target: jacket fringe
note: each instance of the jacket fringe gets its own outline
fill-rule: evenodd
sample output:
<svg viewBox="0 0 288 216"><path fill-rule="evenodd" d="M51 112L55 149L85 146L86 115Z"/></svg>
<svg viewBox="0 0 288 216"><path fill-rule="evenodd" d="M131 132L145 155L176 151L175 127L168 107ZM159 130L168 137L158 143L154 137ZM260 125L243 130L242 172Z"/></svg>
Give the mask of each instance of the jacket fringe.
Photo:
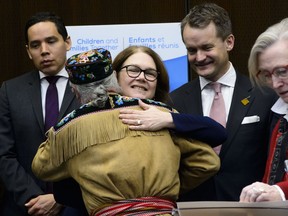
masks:
<svg viewBox="0 0 288 216"><path fill-rule="evenodd" d="M67 161L74 156L85 150L91 146L102 144L117 140L122 139L128 136L134 136L145 135L152 136L159 135L163 134L163 131L156 132L142 131L137 131L129 130L128 126L123 124L119 117L119 112L115 109L112 113L110 109L110 112L106 112L106 111L91 115L89 114L78 117L56 131L54 131L54 128L51 128L48 134L48 142L50 142L51 150L51 155L53 155L52 162L54 165L58 166Z"/></svg>

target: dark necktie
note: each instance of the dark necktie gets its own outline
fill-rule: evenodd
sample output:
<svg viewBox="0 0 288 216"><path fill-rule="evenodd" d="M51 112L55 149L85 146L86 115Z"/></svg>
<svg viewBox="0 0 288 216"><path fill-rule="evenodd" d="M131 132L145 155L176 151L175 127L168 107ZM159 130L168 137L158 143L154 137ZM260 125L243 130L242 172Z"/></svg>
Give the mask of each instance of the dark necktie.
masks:
<svg viewBox="0 0 288 216"><path fill-rule="evenodd" d="M56 85L57 80L61 77L58 76L49 76L44 78L46 78L46 79L49 83L46 94L45 113L45 124L44 129L45 127L45 132L50 129L50 127L54 126L57 122L58 117L59 113L58 94L58 93Z"/></svg>
<svg viewBox="0 0 288 216"><path fill-rule="evenodd" d="M44 78L49 82L49 85L46 93L45 112L45 124L44 126L45 132L48 130L57 123L57 121L59 113L58 91L57 90L56 83L60 77L61 76L48 76ZM48 194L53 192L53 184L49 182L47 182L45 192L48 193Z"/></svg>
<svg viewBox="0 0 288 216"><path fill-rule="evenodd" d="M210 113L210 117L225 127L226 127L226 112L224 100L223 96L221 92L221 84L216 82L209 83L213 88L215 92L215 94L211 108ZM221 149L221 145L214 147L214 151L218 154L219 154Z"/></svg>

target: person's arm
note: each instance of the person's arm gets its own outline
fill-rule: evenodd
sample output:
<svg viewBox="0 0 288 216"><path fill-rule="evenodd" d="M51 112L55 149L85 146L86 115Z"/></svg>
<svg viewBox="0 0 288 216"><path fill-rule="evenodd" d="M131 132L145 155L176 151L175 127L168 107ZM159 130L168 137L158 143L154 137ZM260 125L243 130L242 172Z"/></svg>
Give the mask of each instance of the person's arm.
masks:
<svg viewBox="0 0 288 216"><path fill-rule="evenodd" d="M66 163L56 164L52 162L54 156L52 155L51 150L51 144L50 139L53 139L52 129L51 128L48 132L48 139L40 145L36 154L32 162L32 170L35 175L36 176L40 179L44 180L45 181L58 181L70 177L67 169L66 168Z"/></svg>
<svg viewBox="0 0 288 216"><path fill-rule="evenodd" d="M180 183L181 181L180 192L181 194L187 192L196 187L217 173L220 168L220 160L218 156L212 148L208 144L192 139L194 140L185 139L181 137L177 136L172 136L175 144L178 145L181 153L181 159L179 171Z"/></svg>
<svg viewBox="0 0 288 216"><path fill-rule="evenodd" d="M119 117L123 123L128 124L130 129L135 130L143 130L156 131L161 129L166 128L172 129L179 134L205 142L214 147L221 144L225 141L227 137L227 133L225 128L220 124L212 119L208 117L199 116L190 114L174 113L165 112L160 110L153 106L146 104L139 99L139 104L144 111L129 109L121 109Z"/></svg>
<svg viewBox="0 0 288 216"><path fill-rule="evenodd" d="M130 129L135 130L139 130L156 131L160 130L164 128L174 129L175 127L172 116L169 112L165 112L160 110L153 106L144 103L143 101L139 100L139 106L144 110L137 110L126 108L128 109L122 109L121 108L119 117L122 121L124 123L128 125Z"/></svg>
<svg viewBox="0 0 288 216"><path fill-rule="evenodd" d="M191 138L196 139L209 144L210 146L214 147L221 144L225 141L227 137L227 133L225 128L220 124L212 119L208 117L181 113L171 113L175 127L175 131L180 134Z"/></svg>
<svg viewBox="0 0 288 216"><path fill-rule="evenodd" d="M53 154L51 149L56 146L61 144L54 142L50 142L51 139L55 140L54 132L51 128L48 132L48 139L40 145L32 163L32 169L35 175L39 178L46 181L53 181L53 192L55 199L57 203L54 202L54 205L51 205L51 211L55 211L60 205L58 204L71 207L76 209L70 209L70 211L76 212L80 215L87 215L87 211L83 202L80 188L77 182L73 179L71 177L66 166L67 163L65 162L58 163L56 159L56 155ZM38 201L36 200L32 200L32 203ZM33 212L32 208L28 209ZM30 205L30 201L27 205Z"/></svg>
<svg viewBox="0 0 288 216"><path fill-rule="evenodd" d="M13 122L11 110L10 103L8 99L6 88L6 83L4 82L1 88L0 93L0 171L1 169L0 176L5 186L6 190L12 193L16 203L22 210L24 212L26 212L25 203L31 199L40 195L44 193L32 177L23 167L20 163L18 159L17 151L15 145L15 138L13 132ZM23 145L23 152L26 147ZM26 148L29 148L28 145ZM22 114L25 115L25 113Z"/></svg>

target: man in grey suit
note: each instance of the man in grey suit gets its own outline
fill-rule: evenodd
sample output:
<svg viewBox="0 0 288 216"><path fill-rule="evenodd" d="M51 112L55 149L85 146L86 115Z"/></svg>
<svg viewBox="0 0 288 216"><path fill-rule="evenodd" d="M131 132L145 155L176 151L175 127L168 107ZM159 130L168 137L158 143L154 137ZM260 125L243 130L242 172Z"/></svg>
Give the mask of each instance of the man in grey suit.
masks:
<svg viewBox="0 0 288 216"><path fill-rule="evenodd" d="M40 144L46 139L45 134L44 123L47 112L45 114L45 96L49 84L45 77L59 76L56 85L58 94L59 110L58 120L79 106L78 102L70 89L68 82L68 75L64 67L66 60L66 52L71 48L71 40L67 33L65 26L60 17L48 12L42 12L31 17L26 24L25 29L26 48L30 59L34 62L36 69L23 75L3 83L0 92L0 177L4 183L5 188L4 199L0 207L0 216L53 215L60 215L63 209L62 205L56 203L53 194L49 190L48 183L38 180L33 174L31 170L31 162Z"/></svg>
<svg viewBox="0 0 288 216"><path fill-rule="evenodd" d="M191 67L199 76L198 78L189 83L185 84L171 93L172 106L180 112L200 115L209 116L215 93L211 84L216 82L220 84L225 106L221 112L225 113L224 120L226 125L228 137L226 141L219 147L220 151L219 156L221 160L221 168L217 174L189 193L181 197L179 201L238 201L241 190L244 186L256 181L261 181L264 173L267 152L270 109L276 100L276 95L271 91L262 92L258 89L253 87L248 77L237 73L229 59L229 52L233 49L234 43L234 37L232 33L231 21L226 10L213 3L207 3L205 4L197 5L191 9L188 15L182 20L181 27L181 32L183 41L187 49L188 59Z"/></svg>

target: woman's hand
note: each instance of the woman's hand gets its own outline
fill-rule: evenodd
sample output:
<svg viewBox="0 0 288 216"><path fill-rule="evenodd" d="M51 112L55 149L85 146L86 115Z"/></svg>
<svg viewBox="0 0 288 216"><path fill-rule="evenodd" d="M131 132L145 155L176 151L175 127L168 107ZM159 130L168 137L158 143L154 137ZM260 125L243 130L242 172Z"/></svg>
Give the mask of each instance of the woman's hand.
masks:
<svg viewBox="0 0 288 216"><path fill-rule="evenodd" d="M122 109L121 108L120 113L119 117L122 121L125 124L129 125L129 128L133 130L142 130L155 131L160 130L164 128L174 128L173 120L171 114L167 112L162 111L151 105L146 104L140 100L139 101L139 106L144 110Z"/></svg>

